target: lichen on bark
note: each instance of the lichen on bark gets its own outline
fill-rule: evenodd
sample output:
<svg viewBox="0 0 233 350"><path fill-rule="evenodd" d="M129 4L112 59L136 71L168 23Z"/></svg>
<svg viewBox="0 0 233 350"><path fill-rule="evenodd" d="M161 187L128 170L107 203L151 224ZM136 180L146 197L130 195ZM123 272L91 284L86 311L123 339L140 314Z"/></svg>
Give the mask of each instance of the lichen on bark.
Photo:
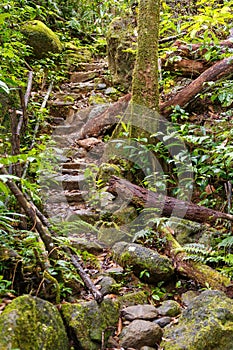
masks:
<svg viewBox="0 0 233 350"><path fill-rule="evenodd" d="M139 5L138 28L138 48L136 62L133 74L132 93L132 100L133 104L145 106L156 111L159 111L159 98L158 75L158 46L159 24L160 0L140 0Z"/></svg>

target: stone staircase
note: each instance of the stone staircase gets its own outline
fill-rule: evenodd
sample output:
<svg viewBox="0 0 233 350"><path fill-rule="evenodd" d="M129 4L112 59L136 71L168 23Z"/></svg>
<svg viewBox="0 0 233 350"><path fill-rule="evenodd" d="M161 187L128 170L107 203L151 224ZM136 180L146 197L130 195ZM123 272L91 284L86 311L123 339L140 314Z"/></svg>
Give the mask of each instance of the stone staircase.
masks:
<svg viewBox="0 0 233 350"><path fill-rule="evenodd" d="M107 74L107 66L105 62L97 62L88 64L81 64L78 71L71 73L70 82L63 84L60 91L54 93L49 102L50 108L50 125L52 132L52 143L48 143L48 148L45 155L45 164L41 178L43 196L46 213L49 218L56 221L76 220L81 219L91 223L95 222L99 218L98 208L91 207L90 202L90 192L94 193L94 183L92 178L96 176L96 169L95 165L100 161L103 150L104 144L101 139L94 138L90 138L79 140L79 134L81 129L86 122L100 113L109 103L111 98L109 96L110 83ZM94 103L95 99L104 102L102 103ZM51 158L51 162L47 161Z"/></svg>

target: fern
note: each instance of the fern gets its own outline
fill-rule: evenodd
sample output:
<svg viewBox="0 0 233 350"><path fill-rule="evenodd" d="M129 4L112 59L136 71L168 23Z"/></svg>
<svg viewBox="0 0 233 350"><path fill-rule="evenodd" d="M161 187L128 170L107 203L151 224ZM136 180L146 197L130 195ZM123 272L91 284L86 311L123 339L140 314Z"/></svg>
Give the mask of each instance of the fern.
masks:
<svg viewBox="0 0 233 350"><path fill-rule="evenodd" d="M218 248L231 248L233 244L233 236L228 236L230 237L227 237L224 239L218 244Z"/></svg>

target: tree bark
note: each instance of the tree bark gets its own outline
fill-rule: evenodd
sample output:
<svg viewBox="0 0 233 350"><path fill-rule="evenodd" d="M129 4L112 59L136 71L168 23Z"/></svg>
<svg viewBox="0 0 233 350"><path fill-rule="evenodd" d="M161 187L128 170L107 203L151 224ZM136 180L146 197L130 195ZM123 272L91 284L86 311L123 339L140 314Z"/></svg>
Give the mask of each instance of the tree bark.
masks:
<svg viewBox="0 0 233 350"><path fill-rule="evenodd" d="M168 116L171 112L172 106L178 105L182 107L189 103L190 100L203 90L205 82L214 81L218 80L224 77L230 76L233 72L233 56L221 60L223 61L218 62L204 72L196 79L185 88L168 101L162 103L160 107L160 111L164 116Z"/></svg>
<svg viewBox="0 0 233 350"><path fill-rule="evenodd" d="M132 103L138 105L145 106L156 111L159 111L159 98L158 75L158 46L159 26L160 4L160 0L140 0L139 3L138 28L138 46L135 66L133 71L132 92Z"/></svg>
<svg viewBox="0 0 233 350"><path fill-rule="evenodd" d="M133 184L126 180L114 176L110 179L108 191L113 194L118 196L123 199L125 198L138 208L152 208L160 210L160 216L165 217L175 216L189 220L198 222L203 223L208 223L212 224L216 222L216 220L222 219L224 220L233 221L233 215L228 214L217 211L207 208L203 206L196 205L190 202L179 200L172 197L164 196Z"/></svg>

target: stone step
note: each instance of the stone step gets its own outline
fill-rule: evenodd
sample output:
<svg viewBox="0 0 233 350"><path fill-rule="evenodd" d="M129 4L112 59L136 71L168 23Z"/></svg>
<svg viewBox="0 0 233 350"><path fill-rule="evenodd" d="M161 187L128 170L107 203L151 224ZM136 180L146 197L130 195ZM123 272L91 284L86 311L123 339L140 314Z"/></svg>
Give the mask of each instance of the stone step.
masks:
<svg viewBox="0 0 233 350"><path fill-rule="evenodd" d="M99 70L101 70L99 69L104 70L108 68L108 66L107 62L95 62L91 63L80 63L78 67L78 71L88 71Z"/></svg>
<svg viewBox="0 0 233 350"><path fill-rule="evenodd" d="M82 160L78 160L74 162L70 162L62 163L62 165L61 163L62 171L69 170L79 170L81 168L85 167L86 162L85 162Z"/></svg>
<svg viewBox="0 0 233 350"><path fill-rule="evenodd" d="M51 192L46 202L47 205L50 205L51 203L55 204L62 203L71 203L75 205L77 205L81 203L85 203L85 196L87 196L87 191L74 190L72 191L63 191L59 193L60 192Z"/></svg>
<svg viewBox="0 0 233 350"><path fill-rule="evenodd" d="M94 79L100 76L101 72L101 70L99 69L97 70L81 71L77 72L73 72L71 75L70 79L71 83L79 83L89 81Z"/></svg>
<svg viewBox="0 0 233 350"><path fill-rule="evenodd" d="M76 132L79 132L82 127L85 124L82 122L80 122L75 124L69 125L71 124L65 125L63 125L53 126L53 136L56 135L62 135L66 136L72 134Z"/></svg>
<svg viewBox="0 0 233 350"><path fill-rule="evenodd" d="M65 190L71 191L72 190L83 190L84 183L85 184L87 184L88 186L87 179L84 175L68 175L67 174L63 175L55 176L53 180L54 182L55 188L60 187L64 189Z"/></svg>

